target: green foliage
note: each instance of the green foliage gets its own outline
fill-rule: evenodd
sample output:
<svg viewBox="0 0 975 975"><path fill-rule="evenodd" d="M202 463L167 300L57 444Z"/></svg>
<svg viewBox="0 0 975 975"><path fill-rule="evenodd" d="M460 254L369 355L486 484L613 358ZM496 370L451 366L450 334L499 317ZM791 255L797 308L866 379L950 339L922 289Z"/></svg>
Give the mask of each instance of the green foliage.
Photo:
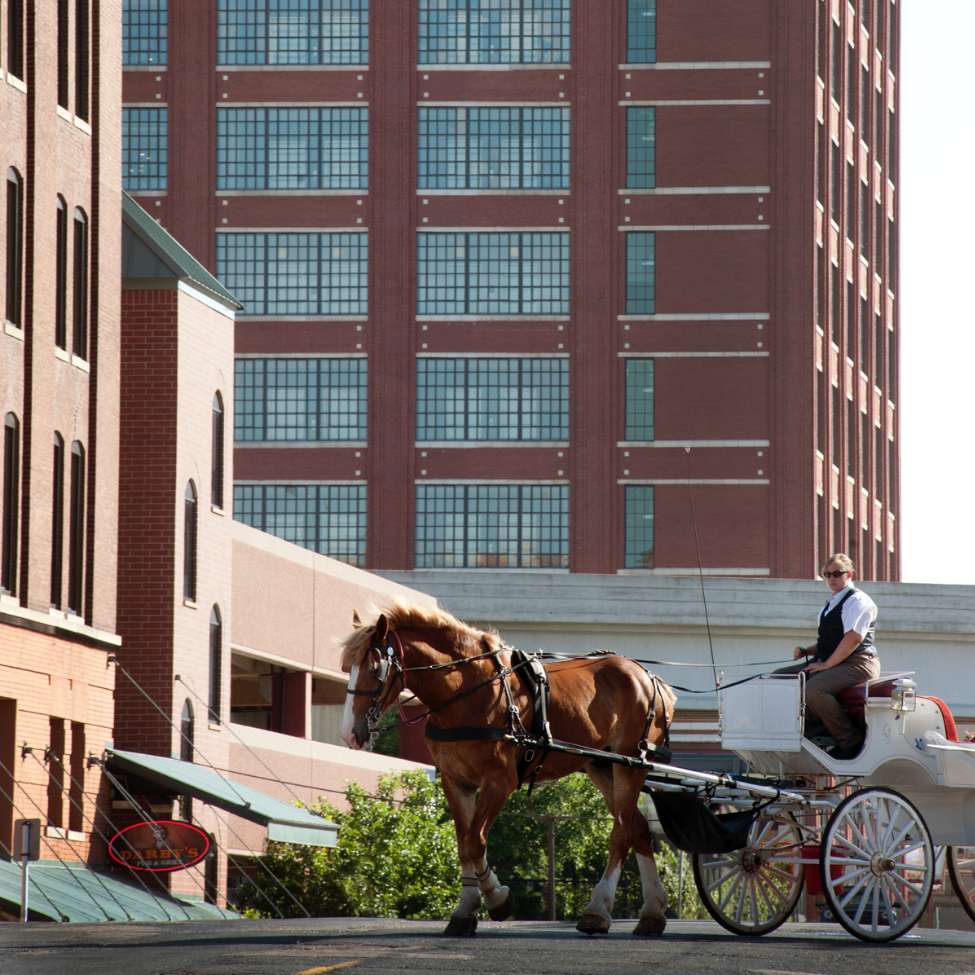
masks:
<svg viewBox="0 0 975 975"><path fill-rule="evenodd" d="M336 849L269 843L264 863L314 916L445 918L456 904L460 888L454 826L439 783L431 783L423 773L412 772L382 777L374 797L353 783L346 790L347 809L340 811L323 802L317 809L340 826ZM557 909L561 918L580 914L605 866L611 820L600 795L585 776L574 775L555 783L517 791L510 799L492 829L489 842L489 861L502 882L512 887L516 918L526 919L546 917L547 827L542 817L555 816ZM262 869L241 888L236 906L252 916L300 916L301 910ZM634 856L629 858L621 877L616 916L635 917L643 900ZM676 908L679 858L667 845L655 858L671 905ZM682 917L704 917L691 876L689 858L685 858Z"/></svg>

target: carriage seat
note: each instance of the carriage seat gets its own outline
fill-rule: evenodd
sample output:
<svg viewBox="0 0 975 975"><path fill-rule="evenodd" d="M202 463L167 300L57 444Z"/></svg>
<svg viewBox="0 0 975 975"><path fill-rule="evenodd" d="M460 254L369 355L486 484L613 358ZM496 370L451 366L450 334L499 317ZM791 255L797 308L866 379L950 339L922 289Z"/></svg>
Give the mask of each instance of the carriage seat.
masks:
<svg viewBox="0 0 975 975"><path fill-rule="evenodd" d="M844 689L837 694L837 698L853 721L861 727L865 725L865 712L868 684L864 682ZM945 729L944 736L949 741L958 741L957 730L953 716L947 704L940 698L928 695L923 696L919 695L919 699L932 701L938 708L941 713ZM869 685L869 697L873 698L890 697L893 686L893 679Z"/></svg>

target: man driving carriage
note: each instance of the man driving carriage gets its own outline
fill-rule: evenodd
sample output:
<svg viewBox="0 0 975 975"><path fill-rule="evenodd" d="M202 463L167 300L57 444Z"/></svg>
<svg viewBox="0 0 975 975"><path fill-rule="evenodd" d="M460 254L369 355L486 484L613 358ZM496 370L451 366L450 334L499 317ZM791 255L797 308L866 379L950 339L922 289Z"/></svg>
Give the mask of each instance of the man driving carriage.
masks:
<svg viewBox="0 0 975 975"><path fill-rule="evenodd" d="M863 743L863 734L853 723L837 696L843 690L879 676L880 666L874 642L877 607L873 600L853 584L855 566L847 554L837 552L828 559L821 571L832 595L819 615L817 642L813 645L795 647L794 658L814 658L782 669L776 673L796 674L804 670L807 676L805 694L807 713L820 721L834 741L829 751L832 757L841 760L851 759L859 753ZM817 731L807 723L807 735L813 737Z"/></svg>

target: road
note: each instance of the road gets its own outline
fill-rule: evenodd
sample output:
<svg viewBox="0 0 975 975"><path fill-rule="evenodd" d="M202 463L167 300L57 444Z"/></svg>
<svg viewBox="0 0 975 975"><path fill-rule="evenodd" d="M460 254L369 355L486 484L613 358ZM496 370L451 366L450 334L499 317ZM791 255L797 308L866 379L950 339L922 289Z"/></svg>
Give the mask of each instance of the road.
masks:
<svg viewBox="0 0 975 975"><path fill-rule="evenodd" d="M975 975L975 933L919 929L888 946L865 945L831 924L786 925L763 939L734 938L712 922L671 922L663 939L637 939L629 934L630 923L617 921L610 936L591 939L577 933L570 923L530 922L483 923L473 939L446 939L440 922L334 918L286 921L187 922L168 924L59 925L38 923L0 925L0 974L9 975L306 975L434 972L446 975L631 975L907 975Z"/></svg>

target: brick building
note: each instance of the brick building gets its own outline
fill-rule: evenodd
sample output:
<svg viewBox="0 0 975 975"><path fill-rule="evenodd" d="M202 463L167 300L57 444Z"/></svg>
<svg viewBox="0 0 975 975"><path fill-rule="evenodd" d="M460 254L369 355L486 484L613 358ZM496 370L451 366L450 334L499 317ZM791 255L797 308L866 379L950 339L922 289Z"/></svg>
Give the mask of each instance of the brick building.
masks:
<svg viewBox="0 0 975 975"><path fill-rule="evenodd" d="M269 2L129 0L124 76L126 179L131 191L245 303L236 327L235 517L345 561L381 570L555 568L578 572L716 573L809 578L826 551L850 550L867 578L898 578L896 182L898 4L892 0L773 2L769 0L519 0L491 5L437 0L315 0L294 11Z"/></svg>
<svg viewBox="0 0 975 975"><path fill-rule="evenodd" d="M119 221L121 0L59 4L4 4L0 75L0 161L5 181L5 203L0 209L0 309L0 415L3 419L0 573L0 861L9 856L16 818L41 819L45 857L97 861L105 854L91 825L106 806L100 771L86 767L86 756L112 735L114 677L108 656L117 647L116 602L119 322Z"/></svg>

